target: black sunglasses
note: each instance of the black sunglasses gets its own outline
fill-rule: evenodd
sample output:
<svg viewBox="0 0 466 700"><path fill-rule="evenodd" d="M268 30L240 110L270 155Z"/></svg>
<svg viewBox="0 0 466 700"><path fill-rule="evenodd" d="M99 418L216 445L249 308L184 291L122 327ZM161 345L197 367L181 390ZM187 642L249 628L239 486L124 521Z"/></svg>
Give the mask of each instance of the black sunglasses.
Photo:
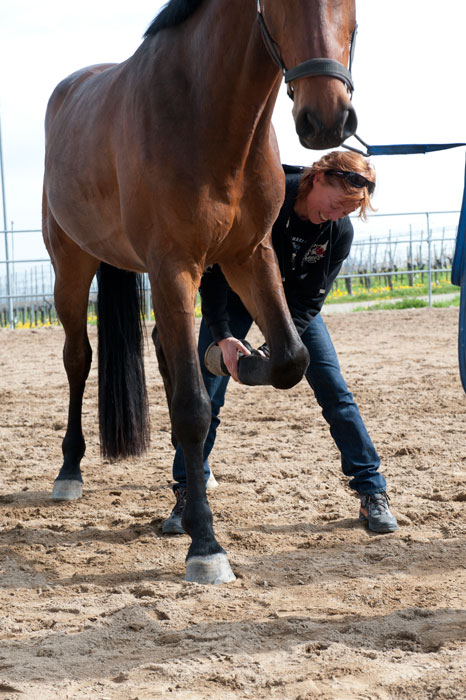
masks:
<svg viewBox="0 0 466 700"><path fill-rule="evenodd" d="M341 178L345 180L354 187L359 188L367 187L368 191L370 195L374 192L375 188L375 183L364 176L358 173L350 171L334 170L325 170L325 174L329 175L333 175Z"/></svg>

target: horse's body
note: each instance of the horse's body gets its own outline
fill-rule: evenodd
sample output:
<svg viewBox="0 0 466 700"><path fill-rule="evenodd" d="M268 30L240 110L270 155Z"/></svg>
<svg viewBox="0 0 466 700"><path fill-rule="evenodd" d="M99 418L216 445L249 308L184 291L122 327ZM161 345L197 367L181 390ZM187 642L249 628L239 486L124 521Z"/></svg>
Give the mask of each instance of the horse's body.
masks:
<svg viewBox="0 0 466 700"><path fill-rule="evenodd" d="M271 118L282 76L266 49L256 21L257 6L253 0L173 0L150 27L139 49L124 64L95 66L76 72L58 85L50 99L46 119L46 153L43 214L44 236L56 273L55 301L66 334L64 361L70 386L69 421L63 445L64 464L55 483L54 498L70 499L81 495L80 461L86 449L81 428L81 401L92 357L86 329L89 286L102 261L98 294L121 292L123 300L103 307L125 315L125 292L119 279L132 280L124 271L149 272L157 329L154 339L167 393L174 437L183 447L187 469L188 493L183 522L192 539L187 561L187 578L205 583L233 579L226 555L215 539L203 481L202 450L210 419L210 405L200 374L194 329L194 301L203 269L217 262L261 328L272 352L267 371L274 386L286 389L300 380L309 359L289 315L269 234L284 195L284 180ZM354 23L354 0L269 1L264 16L286 62L293 65L314 56L335 58L346 65ZM338 78L327 76L301 79L294 84L294 115L301 141L311 148L338 146L357 126L344 83ZM105 455L138 454L146 445L144 378L139 370L122 387L120 399L128 413L100 428ZM118 402L106 392L113 379L103 376L100 391L102 413L112 404L118 413ZM123 331L128 360L140 347L140 336L134 334L134 348ZM116 344L109 339L105 349L99 351L99 364ZM110 322L102 309L100 322L104 338ZM130 404L133 388L140 392L135 404ZM124 435L128 420L132 424L130 438ZM98 374L114 372L109 365ZM117 356L115 366L127 363ZM113 433L122 433L117 445Z"/></svg>

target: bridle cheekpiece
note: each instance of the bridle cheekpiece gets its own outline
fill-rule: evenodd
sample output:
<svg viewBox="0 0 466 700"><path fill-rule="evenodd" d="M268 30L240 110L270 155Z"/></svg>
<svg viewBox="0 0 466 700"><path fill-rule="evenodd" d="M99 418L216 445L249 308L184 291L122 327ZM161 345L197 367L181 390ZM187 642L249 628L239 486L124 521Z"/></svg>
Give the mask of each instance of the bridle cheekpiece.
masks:
<svg viewBox="0 0 466 700"><path fill-rule="evenodd" d="M317 76L330 76L339 79L346 85L348 92L352 95L354 89L354 85L351 72L355 47L355 42L357 30L357 25L355 25L350 42L349 67L347 68L338 61L328 58L317 58L309 59L288 70L285 65L281 57L279 46L270 33L266 25L262 10L261 0L257 0L257 19L265 45L270 55L282 72L287 88L288 95L292 100L294 99L293 90L291 83L295 80L306 77Z"/></svg>

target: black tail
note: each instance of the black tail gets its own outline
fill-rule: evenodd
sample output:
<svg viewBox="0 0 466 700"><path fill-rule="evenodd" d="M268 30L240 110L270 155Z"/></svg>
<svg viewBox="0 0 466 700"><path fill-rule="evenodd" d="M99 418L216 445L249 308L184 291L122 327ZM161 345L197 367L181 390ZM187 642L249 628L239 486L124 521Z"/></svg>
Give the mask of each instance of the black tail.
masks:
<svg viewBox="0 0 466 700"><path fill-rule="evenodd" d="M142 303L142 291L141 276L133 272L118 269L102 262L97 273L98 287L98 340L99 413L101 452L105 457L112 458L140 455L148 447L149 439L148 409L143 358L143 339L141 313Z"/></svg>

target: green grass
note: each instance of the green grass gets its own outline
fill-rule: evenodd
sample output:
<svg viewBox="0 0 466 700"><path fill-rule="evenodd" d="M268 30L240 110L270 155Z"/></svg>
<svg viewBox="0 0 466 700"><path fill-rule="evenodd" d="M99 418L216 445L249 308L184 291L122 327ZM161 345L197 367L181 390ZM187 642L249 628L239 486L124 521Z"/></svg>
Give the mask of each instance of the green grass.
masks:
<svg viewBox="0 0 466 700"><path fill-rule="evenodd" d="M444 308L455 307L459 308L460 304L460 295L458 292L458 294L455 298L448 300L436 302L433 303L433 307L438 308Z"/></svg>
<svg viewBox="0 0 466 700"><path fill-rule="evenodd" d="M415 298L407 298L394 302L382 302L365 306L359 306L354 309L354 311L380 310L393 310L413 308L423 308L428 307L428 302L423 299ZM458 294L455 298L448 300L435 302L431 305L435 308L459 307L460 301L460 295Z"/></svg>
<svg viewBox="0 0 466 700"><path fill-rule="evenodd" d="M333 289L326 300L326 304L363 302L365 301L397 299L404 298L411 299L428 295L428 287L426 279L427 275L424 273L424 281L414 281L414 285L409 285L407 281L402 278L398 281L394 280L391 288L380 283L380 281L373 281L372 285L369 289L358 282L357 284L353 282L353 293L349 296L344 280L337 280ZM438 279L432 282L432 295L451 293L459 293L459 288L451 284L448 278Z"/></svg>

